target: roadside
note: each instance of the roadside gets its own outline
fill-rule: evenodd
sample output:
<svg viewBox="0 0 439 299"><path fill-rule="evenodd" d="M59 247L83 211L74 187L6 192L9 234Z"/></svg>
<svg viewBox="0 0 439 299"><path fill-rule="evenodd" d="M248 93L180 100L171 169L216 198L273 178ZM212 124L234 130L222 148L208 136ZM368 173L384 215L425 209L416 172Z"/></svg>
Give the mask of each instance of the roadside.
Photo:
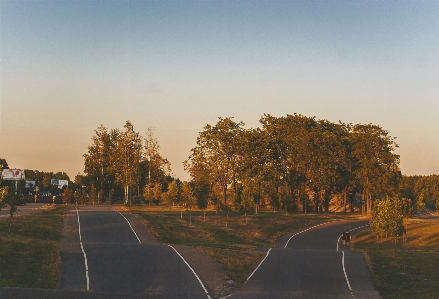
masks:
<svg viewBox="0 0 439 299"><path fill-rule="evenodd" d="M17 205L17 210L14 214L14 216L26 215L35 213L39 213L43 211L52 209L55 207L53 204L41 203L27 203L26 205L18 206ZM7 205L1 209L0 214L0 219L3 219L8 218L9 214L10 207Z"/></svg>
<svg viewBox="0 0 439 299"><path fill-rule="evenodd" d="M23 214L19 217L14 217L11 223L8 221L0 221L0 286L31 288L55 288L59 278L59 265L60 261L56 244L61 237L61 233L64 210L64 207L56 207L52 206L51 209L38 209L39 213Z"/></svg>
<svg viewBox="0 0 439 299"><path fill-rule="evenodd" d="M354 246L355 250L363 252L365 256L371 271L371 275L375 286L382 296L387 299L432 298L438 298L439 290L439 286L437 282L439 279L439 274L437 270L439 267L439 223L437 216L435 220L428 220L420 218L413 218L405 222L407 229L408 240L405 244L397 243L396 245L393 237L377 239L370 229L358 234L355 239Z"/></svg>

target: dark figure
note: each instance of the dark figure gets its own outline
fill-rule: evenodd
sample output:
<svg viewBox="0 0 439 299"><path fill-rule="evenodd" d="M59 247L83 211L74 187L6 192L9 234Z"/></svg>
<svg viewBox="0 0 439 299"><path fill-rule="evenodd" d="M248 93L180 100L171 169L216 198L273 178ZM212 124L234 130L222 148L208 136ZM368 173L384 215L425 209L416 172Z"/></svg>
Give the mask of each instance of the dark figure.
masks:
<svg viewBox="0 0 439 299"><path fill-rule="evenodd" d="M350 243L351 237L349 232L346 232L346 245L349 246L350 246Z"/></svg>
<svg viewBox="0 0 439 299"><path fill-rule="evenodd" d="M343 231L342 237L342 241L344 247L346 244L346 234L348 233L344 232Z"/></svg>

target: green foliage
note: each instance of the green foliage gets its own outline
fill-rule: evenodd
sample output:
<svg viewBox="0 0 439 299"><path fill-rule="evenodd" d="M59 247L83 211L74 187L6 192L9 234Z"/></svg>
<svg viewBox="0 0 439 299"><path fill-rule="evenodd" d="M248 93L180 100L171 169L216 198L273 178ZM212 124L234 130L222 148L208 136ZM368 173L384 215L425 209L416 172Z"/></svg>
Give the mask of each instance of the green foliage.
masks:
<svg viewBox="0 0 439 299"><path fill-rule="evenodd" d="M153 195L155 200L160 201L162 198L162 184L160 183L155 183L153 190Z"/></svg>
<svg viewBox="0 0 439 299"><path fill-rule="evenodd" d="M203 182L199 182L195 187L195 192L197 201L197 205L200 209L204 210L208 207L209 197L209 184Z"/></svg>
<svg viewBox="0 0 439 299"><path fill-rule="evenodd" d="M182 190L181 199L183 204L187 209L191 209L194 204L195 204L197 199L196 198L193 193L193 189L189 183L187 182L183 182L182 186Z"/></svg>
<svg viewBox="0 0 439 299"><path fill-rule="evenodd" d="M152 183L148 183L144 186L143 191L143 195L144 199L150 202L151 201L154 199L154 184Z"/></svg>
<svg viewBox="0 0 439 299"><path fill-rule="evenodd" d="M179 194L180 196L179 188L179 184L177 180L175 180L168 184L168 186L167 197L169 202L179 202Z"/></svg>
<svg viewBox="0 0 439 299"><path fill-rule="evenodd" d="M64 189L63 196L63 203L65 204L69 204L71 201L72 196L73 192L67 187Z"/></svg>
<svg viewBox="0 0 439 299"><path fill-rule="evenodd" d="M255 204L254 199L248 191L249 190L244 190L242 197L241 203L239 205L239 212L242 214L246 215L250 215L255 213Z"/></svg>
<svg viewBox="0 0 439 299"><path fill-rule="evenodd" d="M84 171L87 176L81 176L77 183L79 187L85 186L90 189L93 184L96 189L97 199L101 202L107 193L110 198L110 191L114 189L111 202L114 198L114 194L119 194L123 191L125 195L125 204L130 204L130 189L136 188L143 188L147 183L152 183L165 182L170 172L170 165L169 161L161 156L159 151L160 147L156 138L154 138L152 129L148 127L146 139L144 138L136 131L130 121L126 121L124 130L114 129L109 130L102 125L95 130L95 134L92 138L92 143L88 148L88 152L83 155L84 159Z"/></svg>
<svg viewBox="0 0 439 299"><path fill-rule="evenodd" d="M363 194L363 200L367 203L365 213L370 213L370 208L374 198L395 194L400 177L399 164L399 156L393 153L397 145L387 131L376 125L355 125L331 122L301 115L296 114L283 117L263 116L260 121L262 127L255 129L244 129L242 122L234 122L232 118L220 118L214 126L206 125L197 138L197 145L191 151L191 155L184 163L185 169L189 171L195 184L205 180L211 187L210 197L213 203L219 204L216 189L221 188L224 204L229 199L233 199L237 207L240 203L241 189L251 188L251 196L259 202L270 201L271 206L278 210L281 206L286 210L305 211L309 200L316 211L328 211L330 199L335 195L343 193L348 198L354 199L357 193Z"/></svg>
<svg viewBox="0 0 439 299"><path fill-rule="evenodd" d="M416 201L416 205L417 211L418 213L422 213L422 211L425 207L425 203L424 194L421 193L418 197Z"/></svg>
<svg viewBox="0 0 439 299"><path fill-rule="evenodd" d="M400 238L406 231L403 221L403 219L407 212L410 202L408 199L395 197L386 197L386 199L380 200L376 200L372 212L372 220L370 221L370 225L374 232L377 236L388 235L394 236L396 238Z"/></svg>
<svg viewBox="0 0 439 299"><path fill-rule="evenodd" d="M97 196L96 187L95 189L94 185L91 186L90 194L89 197L90 195L90 200L93 205L94 205L96 200L97 200Z"/></svg>

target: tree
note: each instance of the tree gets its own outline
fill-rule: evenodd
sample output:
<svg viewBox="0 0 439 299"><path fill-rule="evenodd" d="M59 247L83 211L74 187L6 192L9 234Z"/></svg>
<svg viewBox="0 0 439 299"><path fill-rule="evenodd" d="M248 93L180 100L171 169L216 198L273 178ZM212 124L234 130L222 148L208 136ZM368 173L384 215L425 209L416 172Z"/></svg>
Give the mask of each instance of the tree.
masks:
<svg viewBox="0 0 439 299"><path fill-rule="evenodd" d="M112 154L115 148L118 132L113 130L109 132L108 129L101 124L95 131L95 134L92 138L92 145L88 146L88 152L83 155L84 159L84 172L97 187L99 191L103 191L105 186L107 189L107 193L109 190L109 186L112 180L112 176L110 170ZM103 198L98 198L100 202Z"/></svg>
<svg viewBox="0 0 439 299"><path fill-rule="evenodd" d="M132 124L128 120L124 127L125 131L121 132L118 139L113 158L113 162L110 168L115 177L116 182L124 187L125 201L125 205L130 205L130 188L139 182L140 176L139 166L142 158L142 141L139 133L135 132Z"/></svg>
<svg viewBox="0 0 439 299"><path fill-rule="evenodd" d="M10 205L9 206L9 216L10 214L9 221L9 233L10 233L12 222L13 217L17 209L17 206L19 202L20 198L14 185L13 184L9 190L10 192L5 195L3 200L4 204Z"/></svg>
<svg viewBox="0 0 439 299"><path fill-rule="evenodd" d="M2 208L5 204L5 199L8 193L8 186L4 186L0 187L0 213ZM0 159L0 173L3 169L7 169L7 164L5 159ZM2 182L2 178L0 174L0 185Z"/></svg>
<svg viewBox="0 0 439 299"><path fill-rule="evenodd" d="M370 225L377 236L387 235L388 234L395 237L395 240L399 239L406 231L403 221L408 203L408 199L404 199L396 197L387 197L383 200L377 200L372 211L372 220L370 221Z"/></svg>
<svg viewBox="0 0 439 299"><path fill-rule="evenodd" d="M370 124L366 125L359 124L352 127L352 131L350 135L350 141L352 145L352 156L356 164L354 171L354 176L361 189L363 205L362 206L362 213L370 216L373 196L382 196L395 194L399 182L398 180L400 175L399 166L399 156L393 153L394 149L398 146L390 135L379 126Z"/></svg>
<svg viewBox="0 0 439 299"><path fill-rule="evenodd" d="M239 206L239 212L245 216L245 223L247 226L247 215L249 214L253 214L255 210L255 206L254 199L251 195L251 192L249 188L247 187L243 190L243 194L241 202Z"/></svg>
<svg viewBox="0 0 439 299"><path fill-rule="evenodd" d="M170 169L170 162L166 159L161 156L160 151L160 146L158 140L154 136L154 128L148 128L147 130L145 142L145 156L147 160L148 170L148 183L150 183L152 178L152 182L157 182L160 178L169 174L171 170Z"/></svg>
<svg viewBox="0 0 439 299"><path fill-rule="evenodd" d="M191 225L191 215L192 207L195 203L196 202L196 198L193 194L193 190L189 183L187 182L183 182L182 187L182 192L181 196L183 204L186 208L187 209L189 209L190 213L190 227Z"/></svg>
<svg viewBox="0 0 439 299"><path fill-rule="evenodd" d="M199 133L196 147L191 149L191 154L184 164L185 169L189 171L194 181L205 181L211 184L219 183L223 188L224 204L227 202L227 192L228 186L232 184L236 190L237 174L237 168L239 157L239 148L238 143L243 132L243 122L236 123L230 118L220 118L215 126L205 125L204 131Z"/></svg>
<svg viewBox="0 0 439 299"><path fill-rule="evenodd" d="M90 200L92 204L93 205L94 205L97 198L97 194L96 189L94 186L95 185L92 185L90 191Z"/></svg>
<svg viewBox="0 0 439 299"><path fill-rule="evenodd" d="M144 199L148 201L149 205L154 198L154 185L152 183L148 183L144 186L143 191L143 195Z"/></svg>
<svg viewBox="0 0 439 299"><path fill-rule="evenodd" d="M422 211L425 207L425 205L424 194L421 193L418 197L416 201L417 213L420 214L422 213Z"/></svg>
<svg viewBox="0 0 439 299"><path fill-rule="evenodd" d="M166 193L168 201L173 203L173 204L177 201L178 201L179 189L178 182L175 180L168 185L168 190Z"/></svg>
<svg viewBox="0 0 439 299"><path fill-rule="evenodd" d="M195 190L197 204L198 208L202 209L203 211L203 217L205 220L205 212L208 206L209 198L209 184L205 182L198 182L195 186Z"/></svg>
<svg viewBox="0 0 439 299"><path fill-rule="evenodd" d="M155 182L153 191L154 197L154 198L158 204L161 201L162 197L162 192L163 194L162 188L163 188L161 183L156 183Z"/></svg>
<svg viewBox="0 0 439 299"><path fill-rule="evenodd" d="M71 200L72 196L72 192L68 187L68 186L64 189L63 196L63 200L64 204L69 204Z"/></svg>

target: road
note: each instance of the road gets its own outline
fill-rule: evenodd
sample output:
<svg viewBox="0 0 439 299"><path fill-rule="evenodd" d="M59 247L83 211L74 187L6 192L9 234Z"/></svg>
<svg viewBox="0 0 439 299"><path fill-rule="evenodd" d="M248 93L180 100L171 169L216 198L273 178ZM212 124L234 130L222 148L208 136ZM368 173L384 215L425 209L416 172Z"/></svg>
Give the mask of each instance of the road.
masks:
<svg viewBox="0 0 439 299"><path fill-rule="evenodd" d="M342 246L340 237L343 231L351 231L352 236L367 225L367 221L357 221L336 221L313 227L292 232L279 240L276 247L269 250L264 261L245 284L239 287L233 295L227 298L233 299L256 298L336 298L341 299L380 298L379 294L374 290L363 254L349 251L349 247Z"/></svg>
<svg viewBox="0 0 439 299"><path fill-rule="evenodd" d="M210 298L195 274L173 247L158 244L149 237L146 229L139 226L134 229L127 219L133 216L127 212L123 215L109 206L80 206L77 211L71 209L66 219L68 240L65 240L62 252L62 259L60 289L101 293L136 295L170 298Z"/></svg>
<svg viewBox="0 0 439 299"><path fill-rule="evenodd" d="M64 220L63 238L59 245L61 256L61 278L58 290L51 290L0 288L1 298L119 298L211 298L211 295L197 275L173 247L158 244L139 220L130 213L116 211L110 206L82 206L69 209ZM237 288L234 294L228 297L232 299L263 298L337 298L343 299L380 298L379 294L374 290L363 254L352 252L341 244L340 237L343 231L351 231L352 235L364 228L368 221L356 221L336 221L294 231L282 237L276 244L276 248L266 249L267 255L246 283Z"/></svg>

